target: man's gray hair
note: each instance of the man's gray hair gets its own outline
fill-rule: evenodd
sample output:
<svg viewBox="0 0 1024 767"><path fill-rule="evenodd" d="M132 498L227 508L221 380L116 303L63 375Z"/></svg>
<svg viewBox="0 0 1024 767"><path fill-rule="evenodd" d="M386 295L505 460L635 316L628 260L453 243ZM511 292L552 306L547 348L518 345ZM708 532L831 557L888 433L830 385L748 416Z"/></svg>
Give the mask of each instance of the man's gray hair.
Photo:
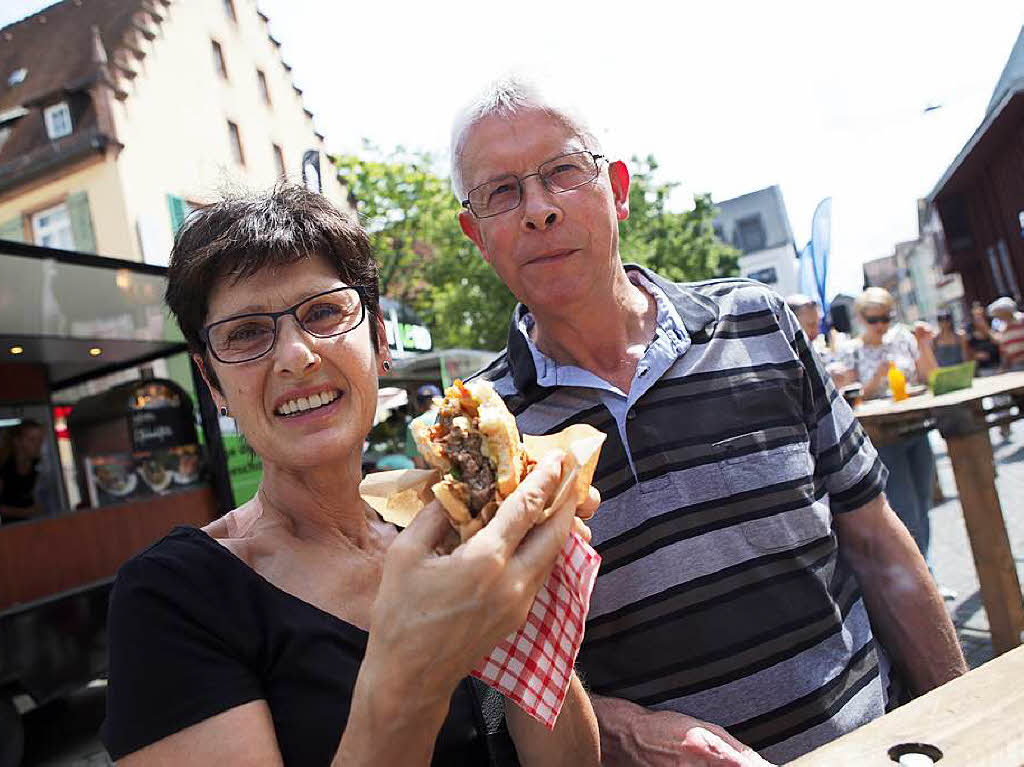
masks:
<svg viewBox="0 0 1024 767"><path fill-rule="evenodd" d="M522 111L537 110L544 112L578 136L587 150L600 152L600 143L578 112L564 101L554 99L549 92L544 92L534 83L520 77L508 76L491 82L458 112L452 126L450 150L452 188L460 202L465 196L466 190L463 182L461 165L462 153L471 128L479 122L490 116L510 118Z"/></svg>

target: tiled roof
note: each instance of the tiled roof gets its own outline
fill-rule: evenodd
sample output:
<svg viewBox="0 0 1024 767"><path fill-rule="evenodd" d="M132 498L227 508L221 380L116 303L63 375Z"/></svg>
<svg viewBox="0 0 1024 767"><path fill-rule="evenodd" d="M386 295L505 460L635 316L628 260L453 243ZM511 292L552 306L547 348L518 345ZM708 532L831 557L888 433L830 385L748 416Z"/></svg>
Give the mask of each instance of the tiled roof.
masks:
<svg viewBox="0 0 1024 767"><path fill-rule="evenodd" d="M61 163L63 147L77 147L79 151L67 153L67 160L76 159L89 144L98 150L113 140L87 90L99 80L104 80L116 92L117 67L129 44L138 37L144 37L165 12L163 0L63 0L0 30L0 116L26 109L27 113L5 125L12 130L0 149L0 188L18 183L11 173L22 176L41 163L48 168ZM54 142L47 137L42 115L44 107L62 100L68 101L72 111L74 134ZM10 75L20 69L26 70L24 81L14 84L9 83ZM85 136L91 136L93 140L82 142Z"/></svg>

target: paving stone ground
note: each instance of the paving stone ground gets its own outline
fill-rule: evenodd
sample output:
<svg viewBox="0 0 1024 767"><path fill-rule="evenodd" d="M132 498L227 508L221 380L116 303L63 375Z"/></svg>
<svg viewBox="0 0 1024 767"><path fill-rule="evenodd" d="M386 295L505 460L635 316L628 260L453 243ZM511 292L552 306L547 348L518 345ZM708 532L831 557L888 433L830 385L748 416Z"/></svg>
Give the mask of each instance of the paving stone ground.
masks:
<svg viewBox="0 0 1024 767"><path fill-rule="evenodd" d="M948 499L932 510L932 543L931 562L938 582L957 591L957 598L947 602L970 666L975 668L994 657L989 626L981 601L980 593L951 467L943 440L933 433L933 447L935 451L940 484ZM111 763L95 735L102 717L104 688L98 687L83 692L66 704L37 711L29 715L26 767L108 767ZM1024 421L1014 424L1009 440L1004 440L997 429L991 432L997 471L997 483L1012 549L1017 565L1019 578L1024 582L1024 434Z"/></svg>

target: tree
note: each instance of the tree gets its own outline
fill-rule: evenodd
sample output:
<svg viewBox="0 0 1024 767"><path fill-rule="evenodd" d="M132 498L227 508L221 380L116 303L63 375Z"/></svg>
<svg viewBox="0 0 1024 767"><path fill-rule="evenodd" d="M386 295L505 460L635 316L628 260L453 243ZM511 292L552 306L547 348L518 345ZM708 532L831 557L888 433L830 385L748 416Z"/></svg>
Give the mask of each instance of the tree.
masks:
<svg viewBox="0 0 1024 767"><path fill-rule="evenodd" d="M714 208L709 194L694 195L694 209L682 212L673 212L666 209L673 189L679 185L675 182L657 183L653 178L658 166L654 156L648 155L644 160L634 156L631 162L631 183L629 197L630 216L620 225L620 251L624 261L638 263L651 269L667 279L678 282L696 281L738 274L739 251L718 240L713 231Z"/></svg>
<svg viewBox="0 0 1024 767"><path fill-rule="evenodd" d="M334 157L339 177L346 184L362 223L368 230L381 267L381 293L412 306L431 328L436 348L462 347L497 350L506 344L509 319L516 300L460 230L456 217L461 209L452 192L449 181L436 169L436 160L428 153L409 152L400 147L386 155L367 141L361 154ZM694 210L677 213L666 209L674 183L657 183L653 177L658 166L652 155L642 161L634 157L629 218L620 225L620 249L626 261L639 263L674 281L693 281L737 273L738 252L716 240L712 227L714 211L709 195L697 195Z"/></svg>

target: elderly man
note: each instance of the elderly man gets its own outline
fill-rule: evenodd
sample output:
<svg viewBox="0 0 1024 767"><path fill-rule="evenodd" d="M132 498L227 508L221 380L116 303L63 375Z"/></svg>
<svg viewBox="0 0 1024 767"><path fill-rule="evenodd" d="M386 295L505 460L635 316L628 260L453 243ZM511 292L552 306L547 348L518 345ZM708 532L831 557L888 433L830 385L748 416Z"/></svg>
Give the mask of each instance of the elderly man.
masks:
<svg viewBox="0 0 1024 767"><path fill-rule="evenodd" d="M578 666L594 697L606 764L762 764L751 748L774 761L787 761L882 714L894 700L897 677L919 694L962 674L965 666L953 627L913 540L883 498L886 470L841 397L819 371L804 335L780 298L756 283L732 278L694 285L674 284L620 259L617 222L628 217L629 170L603 153L591 130L573 114L516 81L497 84L455 121L452 143L453 185L465 209L459 216L463 231L519 300L511 321L506 352L485 371L527 433L548 433L575 422L590 422L608 435L595 478L604 500L592 524L594 543L603 557Z"/></svg>
<svg viewBox="0 0 1024 767"><path fill-rule="evenodd" d="M988 307L988 313L998 320L1001 329L996 334L1002 370L1017 370L1024 369L1024 316L1018 310L1017 303L1011 298L1004 296L992 302Z"/></svg>

